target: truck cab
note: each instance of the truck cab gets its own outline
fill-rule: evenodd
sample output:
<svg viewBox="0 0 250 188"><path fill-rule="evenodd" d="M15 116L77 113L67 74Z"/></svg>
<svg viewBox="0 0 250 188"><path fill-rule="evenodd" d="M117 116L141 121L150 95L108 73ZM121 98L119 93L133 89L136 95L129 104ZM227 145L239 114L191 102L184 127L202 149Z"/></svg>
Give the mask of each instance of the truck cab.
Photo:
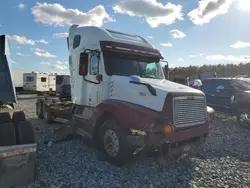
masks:
<svg viewBox="0 0 250 188"><path fill-rule="evenodd" d="M97 144L98 148L102 148L108 159L111 163L122 163L131 153L134 147L147 146L157 148L163 145L176 146L180 143L188 143L194 140L204 140L209 132L209 126L208 119L213 116L213 110L209 109L209 115L207 109L205 96L203 92L165 79L161 62L163 58L162 54L156 49L145 39L137 35L133 35L91 26L83 27L76 25L72 25L69 30L68 44L70 76L72 107L72 120L75 131L81 135L90 137ZM50 119L55 117L58 111L54 109L49 115Z"/></svg>

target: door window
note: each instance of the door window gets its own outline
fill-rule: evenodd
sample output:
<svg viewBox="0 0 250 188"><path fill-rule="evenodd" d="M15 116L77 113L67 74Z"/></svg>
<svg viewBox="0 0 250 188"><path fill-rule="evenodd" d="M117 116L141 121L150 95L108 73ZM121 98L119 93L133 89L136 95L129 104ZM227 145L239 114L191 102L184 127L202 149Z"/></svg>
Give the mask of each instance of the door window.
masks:
<svg viewBox="0 0 250 188"><path fill-rule="evenodd" d="M92 75L98 75L99 71L99 57L95 55L91 55L93 56L90 56L90 62L89 73Z"/></svg>
<svg viewBox="0 0 250 188"><path fill-rule="evenodd" d="M73 49L77 48L80 44L81 38L81 36L80 35L76 35L74 38L73 45Z"/></svg>
<svg viewBox="0 0 250 188"><path fill-rule="evenodd" d="M34 77L26 77L26 81L29 82L30 82L34 81Z"/></svg>
<svg viewBox="0 0 250 188"><path fill-rule="evenodd" d="M41 77L41 82L46 82L46 77Z"/></svg>

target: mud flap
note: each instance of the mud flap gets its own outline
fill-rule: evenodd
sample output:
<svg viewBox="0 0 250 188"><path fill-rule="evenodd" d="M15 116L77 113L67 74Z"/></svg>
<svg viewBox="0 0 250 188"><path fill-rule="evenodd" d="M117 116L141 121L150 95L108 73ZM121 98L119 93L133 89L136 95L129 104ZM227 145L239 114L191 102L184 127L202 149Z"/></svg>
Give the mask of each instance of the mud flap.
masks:
<svg viewBox="0 0 250 188"><path fill-rule="evenodd" d="M26 185L34 181L35 179L36 149L37 145L35 144L29 144L25 145L18 145L12 146L0 147L0 187L3 188L13 186L22 185Z"/></svg>

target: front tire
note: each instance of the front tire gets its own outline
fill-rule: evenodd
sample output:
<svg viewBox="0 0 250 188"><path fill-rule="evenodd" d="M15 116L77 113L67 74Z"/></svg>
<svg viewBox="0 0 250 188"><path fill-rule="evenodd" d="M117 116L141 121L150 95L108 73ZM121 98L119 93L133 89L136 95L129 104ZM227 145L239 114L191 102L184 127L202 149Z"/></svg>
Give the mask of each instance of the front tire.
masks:
<svg viewBox="0 0 250 188"><path fill-rule="evenodd" d="M107 161L112 164L119 166L127 162L132 156L132 149L129 143L127 142L126 137L127 136L126 131L122 130L118 125L117 121L113 120L106 120L103 124L100 131L100 136L102 144L102 148L105 154Z"/></svg>

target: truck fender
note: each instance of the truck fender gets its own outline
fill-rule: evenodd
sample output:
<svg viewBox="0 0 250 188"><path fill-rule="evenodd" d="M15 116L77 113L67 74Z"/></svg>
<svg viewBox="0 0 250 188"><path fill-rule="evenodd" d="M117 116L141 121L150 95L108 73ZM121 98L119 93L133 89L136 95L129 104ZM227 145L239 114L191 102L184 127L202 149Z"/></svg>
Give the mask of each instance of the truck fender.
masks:
<svg viewBox="0 0 250 188"><path fill-rule="evenodd" d="M108 101L104 101L97 106L97 110L96 119L98 120L105 113L111 115L118 121L120 126L121 126L125 129L131 129L129 128L138 129L143 129L151 120L160 118L160 114L148 108L144 107L134 104L117 100L106 100Z"/></svg>

